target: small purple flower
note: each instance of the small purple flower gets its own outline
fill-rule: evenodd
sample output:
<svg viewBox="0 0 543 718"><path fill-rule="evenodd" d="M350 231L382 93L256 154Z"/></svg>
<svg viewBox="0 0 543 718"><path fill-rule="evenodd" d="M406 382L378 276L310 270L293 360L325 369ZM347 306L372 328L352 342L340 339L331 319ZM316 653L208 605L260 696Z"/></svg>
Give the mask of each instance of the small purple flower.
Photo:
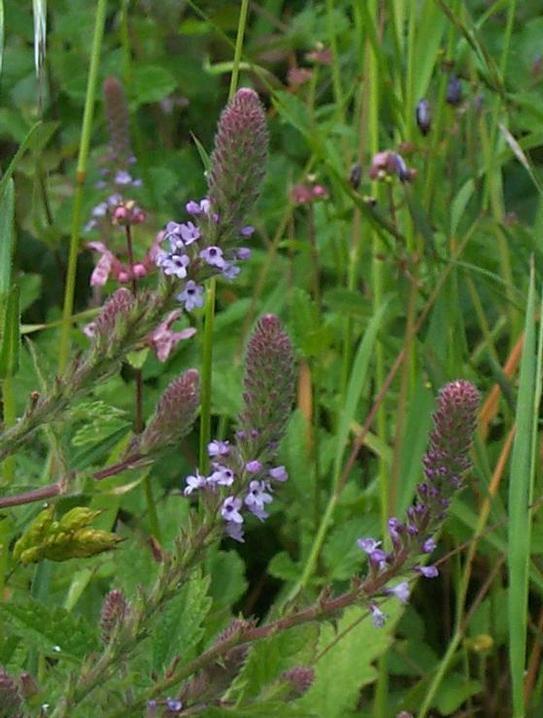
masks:
<svg viewBox="0 0 543 718"><path fill-rule="evenodd" d="M244 533L242 524L232 522L228 522L225 527L225 533L231 538L241 543L244 543Z"/></svg>
<svg viewBox="0 0 543 718"><path fill-rule="evenodd" d="M268 474L272 480L283 482L287 481L288 477L288 474L285 468L282 464L281 466L276 467L269 470Z"/></svg>
<svg viewBox="0 0 543 718"><path fill-rule="evenodd" d="M206 478L200 475L197 471L195 475L189 475L186 479L186 483L187 485L183 492L185 496L188 496L194 491L204 487L206 484Z"/></svg>
<svg viewBox="0 0 543 718"><path fill-rule="evenodd" d="M185 245L189 245L200 238L200 231L191 221L180 225L180 233Z"/></svg>
<svg viewBox="0 0 543 718"><path fill-rule="evenodd" d="M395 546L399 544L401 540L401 537L405 530L405 526L395 517L388 518L388 526L389 534L393 543Z"/></svg>
<svg viewBox="0 0 543 718"><path fill-rule="evenodd" d="M241 247L236 250L236 258L241 261L250 259L252 253L250 248L245 247Z"/></svg>
<svg viewBox="0 0 543 718"><path fill-rule="evenodd" d="M407 604L410 596L410 589L409 585L407 581L403 581L394 587L388 588L386 589L386 593L390 595L394 595L402 604Z"/></svg>
<svg viewBox="0 0 543 718"><path fill-rule="evenodd" d="M190 258L186 255L182 255L162 253L158 255L156 262L166 275L173 275L181 279L185 278L187 275L187 267L190 263Z"/></svg>
<svg viewBox="0 0 543 718"><path fill-rule="evenodd" d="M191 200L185 204L185 208L188 213L192 215L197 216L202 213L201 203L195 201Z"/></svg>
<svg viewBox="0 0 543 718"><path fill-rule="evenodd" d="M208 445L208 455L211 457L229 456L230 450L229 441L213 440Z"/></svg>
<svg viewBox="0 0 543 718"><path fill-rule="evenodd" d="M227 522L241 525L244 520L240 512L242 505L241 499L233 496L229 496L224 501L221 508L221 517Z"/></svg>
<svg viewBox="0 0 543 718"><path fill-rule="evenodd" d="M429 537L423 544L422 549L423 553L425 553L429 554L433 552L437 546L437 543L433 537Z"/></svg>
<svg viewBox="0 0 543 718"><path fill-rule="evenodd" d="M227 467L223 466L219 464L214 465L215 470L208 478L209 483L213 485L230 486L233 484L235 476L233 471Z"/></svg>
<svg viewBox="0 0 543 718"><path fill-rule="evenodd" d="M204 301L204 287L191 280L186 283L184 290L176 296L177 300L184 303L186 311L191 311L195 308L203 307Z"/></svg>
<svg viewBox="0 0 543 718"><path fill-rule="evenodd" d="M369 609L371 614L373 626L377 628L381 628L386 624L387 616L382 612L378 606L374 604L370 604Z"/></svg>
<svg viewBox="0 0 543 718"><path fill-rule="evenodd" d="M211 266L215 266L221 269L225 268L227 264L223 257L223 252L219 247L215 246L209 246L200 252L199 255L207 264Z"/></svg>
<svg viewBox="0 0 543 718"><path fill-rule="evenodd" d="M248 238L252 236L255 230L256 229L252 226L248 225L243 227L240 231L241 236Z"/></svg>
<svg viewBox="0 0 543 718"><path fill-rule="evenodd" d="M130 185L133 181L132 177L129 172L123 170L119 170L116 174L114 180L115 184L123 186Z"/></svg>
<svg viewBox="0 0 543 718"><path fill-rule="evenodd" d="M265 504L269 503L274 499L270 494L266 493L266 484L263 482L254 480L249 483L249 490L244 500L246 505L253 514L261 520L265 520L269 516L265 510Z"/></svg>
<svg viewBox="0 0 543 718"><path fill-rule="evenodd" d="M358 539L356 543L359 548L367 554L370 555L376 551L381 544L381 541L376 541L375 539L367 537L369 538Z"/></svg>
<svg viewBox="0 0 543 718"><path fill-rule="evenodd" d="M106 202L102 202L100 203L94 207L91 213L93 218L100 218L104 217L107 213L108 209L108 205Z"/></svg>
<svg viewBox="0 0 543 718"><path fill-rule="evenodd" d="M225 264L222 270L222 275L229 279L234 279L238 276L240 272L240 268L236 265L232 263L225 263Z"/></svg>
<svg viewBox="0 0 543 718"><path fill-rule="evenodd" d="M261 462L257 460L253 460L246 463L245 468L247 472L252 474L256 474L262 471L263 466Z"/></svg>
<svg viewBox="0 0 543 718"><path fill-rule="evenodd" d="M434 578L438 576L439 572L436 566L432 565L426 566L419 565L414 567L414 570L424 577L427 578Z"/></svg>
<svg viewBox="0 0 543 718"><path fill-rule="evenodd" d="M182 710L183 706L183 705L182 701L176 699L168 698L166 701L166 705L169 711L174 712L178 712Z"/></svg>

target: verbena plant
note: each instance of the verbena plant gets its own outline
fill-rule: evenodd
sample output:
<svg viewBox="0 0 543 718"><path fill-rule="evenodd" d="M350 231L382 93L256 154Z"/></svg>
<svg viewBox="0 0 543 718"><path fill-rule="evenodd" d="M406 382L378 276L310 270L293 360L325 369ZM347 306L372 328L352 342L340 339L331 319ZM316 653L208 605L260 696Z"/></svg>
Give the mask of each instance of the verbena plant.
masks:
<svg viewBox="0 0 543 718"><path fill-rule="evenodd" d="M530 565L530 534L537 473L537 428L543 343L538 327L536 245L522 233L525 252L512 253L508 243L516 221L505 217L501 167L513 157L539 192L539 180L526 151L534 137L517 140L507 124L507 110L523 101L505 82L515 7L503 19L507 39L497 62L463 3L321 3L300 7L290 36L270 3L258 12L254 43L279 24L289 68L283 89L249 40L246 66L242 62L248 3L241 2L233 61L210 71L231 73L230 91L208 154L197 125L188 123L197 153L171 159L173 148L145 152L142 130L168 144L187 102L171 86L168 51L162 56L149 38L175 48L176 23L183 21L181 37L220 29L219 19L167 3L147 17L123 5L108 16L105 0L96 9L69 227L46 169L52 163L56 180L65 173L44 150L64 121L34 125L0 181L0 274L3 485L0 494L0 716L376 716L500 714L484 671L505 675L506 714L523 715L540 705L537 640L526 663L529 583L540 590L538 567ZM63 69L72 50L53 46L53 63L74 103L55 97L44 76L45 5L34 2L38 109L72 110L84 96ZM53 271L43 268L43 288L25 270L24 231L48 244L44 262L56 257L65 275L62 318L55 312L61 298L48 296ZM105 23L119 28L129 102L117 73L116 40L106 50L101 120L109 141L89 157ZM95 5L83 2L58 23L59 43L81 37ZM201 196L176 198L175 222L162 192L179 169ZM131 28L149 41L154 67L132 60ZM49 304L37 327L19 319L40 290ZM508 535L497 488L511 452ZM291 54L304 27L313 40L322 32L327 44L313 43L300 67ZM21 207L33 172L35 207L31 223ZM491 233L498 258L486 261L481 243ZM483 83L492 92L489 111L480 100ZM16 207L21 214L17 250L13 250ZM237 87L244 67L254 87ZM496 409L500 394L507 400L500 420ZM70 234L67 258L58 241ZM76 272L81 249L87 274ZM474 456L477 470L466 488ZM29 149L33 170L23 163Z"/></svg>

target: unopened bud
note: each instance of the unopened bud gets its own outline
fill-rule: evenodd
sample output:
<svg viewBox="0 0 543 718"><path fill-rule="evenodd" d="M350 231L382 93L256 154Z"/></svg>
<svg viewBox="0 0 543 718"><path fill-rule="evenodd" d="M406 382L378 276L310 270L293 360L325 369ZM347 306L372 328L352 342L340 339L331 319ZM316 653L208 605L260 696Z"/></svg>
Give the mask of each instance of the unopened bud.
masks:
<svg viewBox="0 0 543 718"><path fill-rule="evenodd" d="M416 118L417 124L421 132L424 136L427 135L431 128L431 114L430 105L427 99L421 99L417 105L416 110Z"/></svg>
<svg viewBox="0 0 543 718"><path fill-rule="evenodd" d="M295 384L295 359L291 342L280 321L276 316L269 314L261 318L249 340L245 361L244 392L244 408L239 420L239 429L245 432L245 436L257 437L256 441L261 448L275 446L283 434L293 404Z"/></svg>
<svg viewBox="0 0 543 718"><path fill-rule="evenodd" d="M189 432L195 419L199 404L199 375L196 370L190 369L174 380L168 386L159 401L157 407L146 428L139 439L137 448L140 453L145 455L176 443Z"/></svg>
<svg viewBox="0 0 543 718"><path fill-rule="evenodd" d="M304 694L311 686L314 680L315 673L312 667L297 666L281 674L283 679L283 680L289 684L291 688L294 697L298 697Z"/></svg>
<svg viewBox="0 0 543 718"><path fill-rule="evenodd" d="M102 351L106 356L110 355L116 344L123 338L127 328L129 315L135 305L135 299L131 292L125 288L120 288L108 299L94 323L94 346L97 351Z"/></svg>
<svg viewBox="0 0 543 718"><path fill-rule="evenodd" d="M22 718L22 711L23 703L21 694L18 686L15 680L0 666L0 718Z"/></svg>
<svg viewBox="0 0 543 718"><path fill-rule="evenodd" d="M218 212L222 226L239 227L259 195L262 181L264 177L267 155L268 141L265 112L256 92L249 88L240 88L222 112L218 125L209 178L209 197L214 211Z"/></svg>
<svg viewBox="0 0 543 718"><path fill-rule="evenodd" d="M455 73L450 75L447 87L446 99L447 103L453 106L457 106L461 103L462 99L462 85L460 80Z"/></svg>
<svg viewBox="0 0 543 718"><path fill-rule="evenodd" d="M30 698L38 693L39 689L37 683L35 679L31 674L27 672L23 672L19 677L19 682L22 695L26 698Z"/></svg>
<svg viewBox="0 0 543 718"><path fill-rule="evenodd" d="M113 160L118 164L123 165L127 165L132 154L130 144L129 121L128 108L123 87L119 80L112 76L107 78L104 82L103 88L106 113L110 138L110 146Z"/></svg>
<svg viewBox="0 0 543 718"><path fill-rule="evenodd" d="M102 606L100 618L100 627L102 640L106 644L110 642L113 635L125 621L128 615L130 608L128 603L121 590L111 590L105 597Z"/></svg>
<svg viewBox="0 0 543 718"><path fill-rule="evenodd" d="M360 186L362 175L362 169L361 164L357 162L352 166L349 177L349 181L353 189L357 190Z"/></svg>

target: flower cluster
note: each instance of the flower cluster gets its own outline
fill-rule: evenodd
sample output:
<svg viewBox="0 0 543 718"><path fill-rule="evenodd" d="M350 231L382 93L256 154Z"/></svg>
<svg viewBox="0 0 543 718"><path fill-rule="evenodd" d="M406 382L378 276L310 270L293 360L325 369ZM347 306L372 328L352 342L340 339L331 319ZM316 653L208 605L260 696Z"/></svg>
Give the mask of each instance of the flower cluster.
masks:
<svg viewBox="0 0 543 718"><path fill-rule="evenodd" d="M227 535L239 541L243 540L244 512L248 512L262 521L268 517L267 508L272 501L274 484L285 482L288 477L285 467L276 465L275 459L278 444L288 420L294 395L294 357L291 344L278 319L272 315L266 315L258 323L249 341L245 361L244 394L244 407L238 421L235 444L217 439L209 443L208 449L212 470L207 477L197 472L186 479L185 496L201 490L217 497L216 505L218 514L222 518Z"/></svg>
<svg viewBox="0 0 543 718"><path fill-rule="evenodd" d="M243 542L243 527L244 519L243 512L247 511L262 521L269 517L265 507L273 501L273 482L285 482L288 477L285 466L266 466L257 459L243 462L238 446L231 446L228 441L213 440L208 446L208 452L212 462L210 476L203 476L198 472L186 478L185 496L191 495L194 491L201 490L217 492L221 489L228 489L229 495L221 501L219 511L224 522L226 534L237 541ZM237 489L237 494L229 492Z"/></svg>
<svg viewBox="0 0 543 718"><path fill-rule="evenodd" d="M357 542L358 547L367 554L370 576L397 575L406 569L429 579L438 576L437 566L422 564L421 558L432 553L437 545L435 535L444 519L453 496L461 487L463 474L471 467L469 455L473 433L476 427L476 415L479 402L479 392L469 381L458 380L445 385L439 393L437 409L433 416L434 427L430 435L428 448L423 458L425 480L418 485L416 501L407 511L407 516L404 522L394 517L388 519L388 529L392 550L387 552L382 547L382 543L371 538L361 538ZM409 597L409 584L405 579L395 586L384 590L385 594L394 595L405 604ZM383 624L385 616L376 604L370 604L370 611L375 625L379 626Z"/></svg>
<svg viewBox="0 0 543 718"><path fill-rule="evenodd" d="M183 223L171 222L167 224L161 239L161 243L167 243L166 249L162 248L155 254L155 262L165 275L185 280L182 291L178 293L177 298L188 312L203 305L204 297L203 287L193 278L202 278L217 273L229 279L235 278L240 270L237 262L250 258L251 252L248 247L235 247L223 248L206 240L216 231L213 225L219 224L219 217L211 208L210 201L205 198L198 202L192 200L187 203L186 210L191 216L191 220ZM240 229L240 239L247 239L254 233L254 227L247 225Z"/></svg>
<svg viewBox="0 0 543 718"><path fill-rule="evenodd" d="M259 194L267 156L267 135L265 113L257 94L250 88L241 88L222 112L218 125L208 178L208 196L199 201L191 200L185 206L191 220L183 222L168 222L161 240L166 244L156 257L156 263L165 275L177 278L184 282L177 298L188 312L204 304L203 288L200 282L210 276L217 274L232 280L240 273L239 262L248 259L251 253L250 249L240 245L253 234L254 228L244 221Z"/></svg>
<svg viewBox="0 0 543 718"><path fill-rule="evenodd" d="M375 180L382 180L396 176L403 182L410 182L416 177L416 170L408 167L403 157L399 153L389 150L376 153L372 159L369 174L370 179Z"/></svg>

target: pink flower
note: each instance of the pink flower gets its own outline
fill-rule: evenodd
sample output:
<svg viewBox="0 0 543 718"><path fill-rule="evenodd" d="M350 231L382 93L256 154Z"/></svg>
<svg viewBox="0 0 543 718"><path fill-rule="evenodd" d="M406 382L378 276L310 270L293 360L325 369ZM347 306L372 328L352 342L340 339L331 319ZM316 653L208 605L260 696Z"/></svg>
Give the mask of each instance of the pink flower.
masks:
<svg viewBox="0 0 543 718"><path fill-rule="evenodd" d="M87 247L92 250L98 252L101 256L91 276L90 283L91 286L104 286L111 273L116 279L121 271L122 267L120 262L106 246L102 242L94 241L87 243Z"/></svg>
<svg viewBox="0 0 543 718"><path fill-rule="evenodd" d="M167 360L172 350L179 341L187 339L191 337L196 333L196 329L190 327L177 332L171 330L171 325L181 316L182 311L178 309L169 313L163 322L161 322L155 330L148 336L147 341L155 353L159 361L164 362Z"/></svg>

